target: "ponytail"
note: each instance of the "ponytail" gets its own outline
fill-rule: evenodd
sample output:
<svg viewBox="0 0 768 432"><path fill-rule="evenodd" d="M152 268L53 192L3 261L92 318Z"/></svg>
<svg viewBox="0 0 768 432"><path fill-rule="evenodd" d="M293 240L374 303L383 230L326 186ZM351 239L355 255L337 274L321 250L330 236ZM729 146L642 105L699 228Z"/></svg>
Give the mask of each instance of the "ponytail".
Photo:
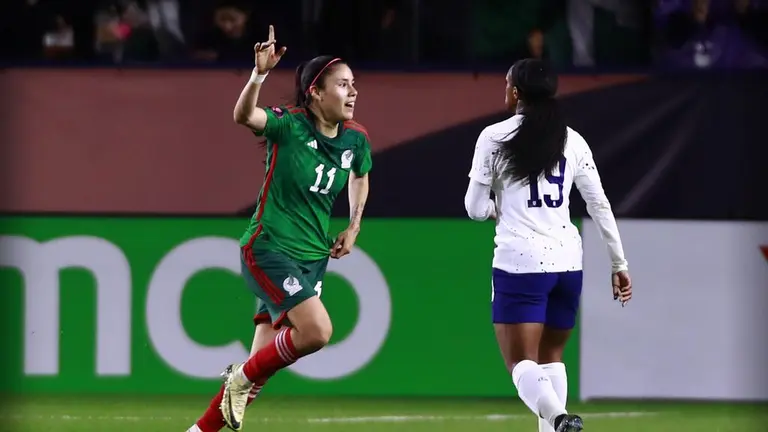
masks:
<svg viewBox="0 0 768 432"><path fill-rule="evenodd" d="M546 65L537 60L527 59L517 63L510 71L511 82L517 87L521 108L522 119L518 127L501 141L500 156L506 163L503 173L514 181L519 181L525 184L538 181L540 177L551 174L557 166L563 155L567 138L567 124L558 101L554 97L557 87L557 78Z"/></svg>
<svg viewBox="0 0 768 432"><path fill-rule="evenodd" d="M305 91L303 90L302 75L308 62L302 62L297 68L295 74L295 92L294 103L296 107L302 107L306 108L307 102L307 96Z"/></svg>

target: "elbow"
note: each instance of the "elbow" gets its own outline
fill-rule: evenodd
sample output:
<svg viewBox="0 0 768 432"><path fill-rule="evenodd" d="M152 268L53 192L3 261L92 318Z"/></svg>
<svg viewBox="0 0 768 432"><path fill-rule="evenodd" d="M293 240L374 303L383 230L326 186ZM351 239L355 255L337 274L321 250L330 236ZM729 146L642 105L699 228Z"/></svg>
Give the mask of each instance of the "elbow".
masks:
<svg viewBox="0 0 768 432"><path fill-rule="evenodd" d="M588 206L588 211L592 214L597 214L610 213L612 212L612 208L609 201L606 199L601 199L590 202Z"/></svg>
<svg viewBox="0 0 768 432"><path fill-rule="evenodd" d="M465 209L469 218L475 221L484 221L487 219L487 215L485 211L481 211L471 205L471 203L465 202Z"/></svg>
<svg viewBox="0 0 768 432"><path fill-rule="evenodd" d="M241 125L246 125L248 121L248 117L247 113L242 112L242 110L235 109L233 113L233 120L236 124Z"/></svg>
<svg viewBox="0 0 768 432"><path fill-rule="evenodd" d="M468 210L468 215L471 220L481 222L485 221L487 219L486 215L480 213L469 211Z"/></svg>

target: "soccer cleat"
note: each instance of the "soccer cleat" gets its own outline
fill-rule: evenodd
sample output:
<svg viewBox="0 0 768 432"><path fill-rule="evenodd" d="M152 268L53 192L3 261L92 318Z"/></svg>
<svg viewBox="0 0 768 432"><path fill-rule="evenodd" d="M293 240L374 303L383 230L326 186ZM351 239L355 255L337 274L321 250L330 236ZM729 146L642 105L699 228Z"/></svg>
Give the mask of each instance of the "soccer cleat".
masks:
<svg viewBox="0 0 768 432"><path fill-rule="evenodd" d="M235 431L241 431L249 394L251 393L252 384L248 382L239 382L243 381L237 377L241 375L243 364L235 365L234 364L227 367L221 375L224 377L224 390L220 406L220 410L228 428Z"/></svg>
<svg viewBox="0 0 768 432"><path fill-rule="evenodd" d="M564 414L557 417L555 424L556 432L579 432L583 430L583 420L579 416L575 415Z"/></svg>

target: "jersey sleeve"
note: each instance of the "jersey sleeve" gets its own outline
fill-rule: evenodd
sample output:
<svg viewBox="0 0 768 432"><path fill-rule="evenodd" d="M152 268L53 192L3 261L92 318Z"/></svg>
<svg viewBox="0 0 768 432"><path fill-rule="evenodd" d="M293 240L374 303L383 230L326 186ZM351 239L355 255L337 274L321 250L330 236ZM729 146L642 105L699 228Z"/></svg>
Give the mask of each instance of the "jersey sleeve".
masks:
<svg viewBox="0 0 768 432"><path fill-rule="evenodd" d="M263 131L253 131L256 136L262 136L273 142L282 142L289 134L293 121L294 121L293 116L287 108L283 106L264 107L267 117L266 125Z"/></svg>
<svg viewBox="0 0 768 432"><path fill-rule="evenodd" d="M591 150L583 139L576 150L577 164L574 182L586 204L588 213L597 226L601 237L606 243L612 263L612 272L626 271L628 266L625 257L617 224L609 201L604 191L601 181Z"/></svg>
<svg viewBox="0 0 768 432"><path fill-rule="evenodd" d="M352 163L352 170L356 176L361 177L369 173L372 168L372 159L370 139L366 128L360 124L354 121L345 121L345 127L354 130L359 135L356 153Z"/></svg>
<svg viewBox="0 0 768 432"><path fill-rule="evenodd" d="M355 174L359 177L363 176L369 173L372 167L372 162L371 149L370 144L366 136L362 140L362 144L359 153L358 157L355 157L356 161L353 165L353 170Z"/></svg>
<svg viewBox="0 0 768 432"><path fill-rule="evenodd" d="M473 180L485 185L491 185L494 177L494 162L496 147L485 129L479 136L476 143L471 169L468 176Z"/></svg>

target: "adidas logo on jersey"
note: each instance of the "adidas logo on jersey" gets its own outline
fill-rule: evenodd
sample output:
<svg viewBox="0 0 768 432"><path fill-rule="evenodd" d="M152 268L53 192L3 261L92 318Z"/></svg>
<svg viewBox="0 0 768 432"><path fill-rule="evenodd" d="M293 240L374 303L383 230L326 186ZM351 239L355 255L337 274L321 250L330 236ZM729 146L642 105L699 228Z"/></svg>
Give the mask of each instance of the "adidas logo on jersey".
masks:
<svg viewBox="0 0 768 432"><path fill-rule="evenodd" d="M308 141L307 146L313 149L317 149L318 148L317 141L315 140L313 140L309 142Z"/></svg>

